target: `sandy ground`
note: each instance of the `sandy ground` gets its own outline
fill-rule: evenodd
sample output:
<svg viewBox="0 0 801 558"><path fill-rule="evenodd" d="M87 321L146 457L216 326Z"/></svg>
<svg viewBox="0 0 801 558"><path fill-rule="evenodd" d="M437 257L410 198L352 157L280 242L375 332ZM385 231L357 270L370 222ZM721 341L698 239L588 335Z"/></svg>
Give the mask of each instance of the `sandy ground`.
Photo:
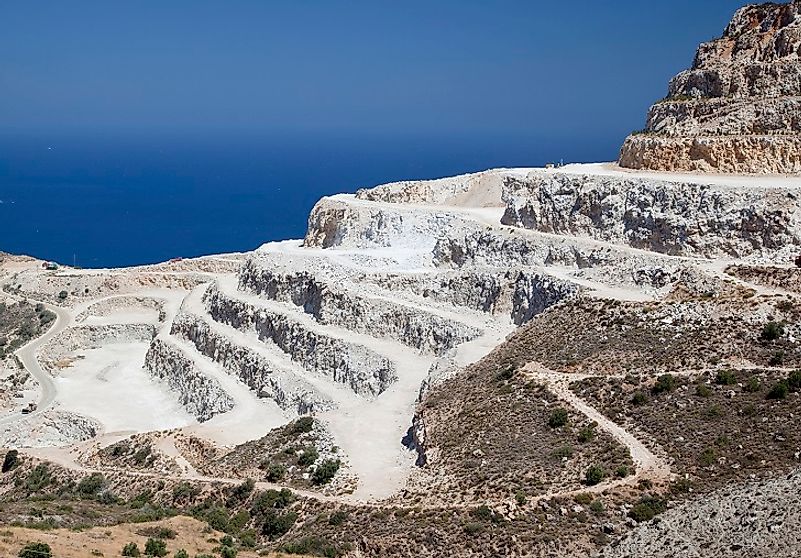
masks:
<svg viewBox="0 0 801 558"><path fill-rule="evenodd" d="M169 557L179 549L184 548L191 557L204 553L217 556L211 551L217 544L208 542L208 538L218 540L225 534L209 530L205 523L186 517L176 517L168 520L149 523L127 524L76 531L63 529L44 531L12 527L0 530L0 556L7 557L17 556L20 549L28 542L44 542L50 545L55 558L85 558L93 556L102 556L109 557L120 556L123 545L134 541L142 552L148 537L138 533L149 527L166 527L176 531L176 538L166 540ZM260 556L254 552L239 551L238 558L253 558ZM279 555L269 554L274 557Z"/></svg>
<svg viewBox="0 0 801 558"><path fill-rule="evenodd" d="M122 343L108 345L102 348L79 351L76 355L83 357L76 360L72 366L61 371L60 376L54 380L57 391L56 402L60 409L95 418L103 425L106 432L131 431L138 432L176 428L195 423L194 419L178 404L166 385L155 381L142 367L148 343Z"/></svg>

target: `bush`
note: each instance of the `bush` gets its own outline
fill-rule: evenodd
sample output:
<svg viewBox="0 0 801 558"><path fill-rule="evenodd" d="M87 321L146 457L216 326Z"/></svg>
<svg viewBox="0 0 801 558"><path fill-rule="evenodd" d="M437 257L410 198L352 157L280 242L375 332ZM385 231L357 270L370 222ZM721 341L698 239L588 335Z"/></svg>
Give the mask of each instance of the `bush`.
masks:
<svg viewBox="0 0 801 558"><path fill-rule="evenodd" d="M527 503L527 499L526 494L522 491L518 491L515 495L515 500L517 504L517 505L522 506L526 504Z"/></svg>
<svg viewBox="0 0 801 558"><path fill-rule="evenodd" d="M761 391L761 383L758 377L752 375L748 380L744 387L745 392L755 393Z"/></svg>
<svg viewBox="0 0 801 558"><path fill-rule="evenodd" d="M631 401L634 406L642 406L648 402L648 397L645 393L641 391L636 391L632 397Z"/></svg>
<svg viewBox="0 0 801 558"><path fill-rule="evenodd" d="M289 506L295 499L294 494L289 490L285 488L278 491L270 489L259 494L254 500L250 511L252 516L258 520L271 509L283 509Z"/></svg>
<svg viewBox="0 0 801 558"><path fill-rule="evenodd" d="M233 507L236 504L245 501L252 492L255 487L255 482L251 479L247 479L240 484L230 489L228 504Z"/></svg>
<svg viewBox="0 0 801 558"><path fill-rule="evenodd" d="M351 549L349 546L339 547L327 539L319 536L308 536L285 543L278 548L279 551L289 554L298 554L312 556L323 556L327 558L338 558L342 556Z"/></svg>
<svg viewBox="0 0 801 558"><path fill-rule="evenodd" d="M593 486L598 484L605 478L606 474L604 470L601 466L597 465L593 465L586 471L585 476L585 485Z"/></svg>
<svg viewBox="0 0 801 558"><path fill-rule="evenodd" d="M145 555L149 556L158 557L163 557L167 555L167 550L165 541L158 539L151 538L146 541L145 548Z"/></svg>
<svg viewBox="0 0 801 558"><path fill-rule="evenodd" d="M269 464L266 468L266 479L270 482L279 482L285 476L286 472L286 467L281 464L278 463L274 464Z"/></svg>
<svg viewBox="0 0 801 558"><path fill-rule="evenodd" d="M319 456L317 448L313 446L308 446L310 447L305 448L298 458L298 464L305 467L311 466L315 463Z"/></svg>
<svg viewBox="0 0 801 558"><path fill-rule="evenodd" d="M178 549L174 554L174 558L190 558L189 555L185 549Z"/></svg>
<svg viewBox="0 0 801 558"><path fill-rule="evenodd" d="M124 546L122 550L122 556L129 557L139 557L141 554L136 543L130 542Z"/></svg>
<svg viewBox="0 0 801 558"><path fill-rule="evenodd" d="M760 336L763 340L768 341L773 341L781 337L784 333L784 328L782 324L773 321L769 321L763 328Z"/></svg>
<svg viewBox="0 0 801 558"><path fill-rule="evenodd" d="M789 387L786 381L781 381L774 385L769 392L766 398L775 400L786 399L789 392Z"/></svg>
<svg viewBox="0 0 801 558"><path fill-rule="evenodd" d="M228 510L224 507L217 506L213 506L204 513L203 517L209 526L213 529L218 531L227 532L229 529L229 521L230 519Z"/></svg>
<svg viewBox="0 0 801 558"><path fill-rule="evenodd" d="M78 493L83 497L90 498L95 497L102 488L105 483L105 480L102 474L98 473L93 473L90 475L85 477L78 483L77 488Z"/></svg>
<svg viewBox="0 0 801 558"><path fill-rule="evenodd" d="M657 515L664 512L666 508L665 502L659 499L651 497L644 497L635 505L629 513L629 517L638 522L642 522L651 520Z"/></svg>
<svg viewBox="0 0 801 558"><path fill-rule="evenodd" d="M594 422L593 424L585 427L581 429L578 435L578 441L581 443L587 443L591 441L595 438L595 428L596 424Z"/></svg>
<svg viewBox="0 0 801 558"><path fill-rule="evenodd" d="M630 468L626 465L619 465L615 471L615 476L619 478L624 478L629 476L630 474Z"/></svg>
<svg viewBox="0 0 801 558"><path fill-rule="evenodd" d="M653 394L659 394L667 392L674 391L677 386L677 382L673 375L669 374L664 374L659 376L656 383L652 389Z"/></svg>
<svg viewBox="0 0 801 558"><path fill-rule="evenodd" d="M463 529L466 534L470 535L474 535L482 533L486 528L484 523L478 522L469 522L464 525Z"/></svg>
<svg viewBox="0 0 801 558"><path fill-rule="evenodd" d="M200 494L200 489L195 487L188 482L183 481L176 485L173 489L173 501L182 500L190 500Z"/></svg>
<svg viewBox="0 0 801 558"><path fill-rule="evenodd" d="M312 474L311 481L316 485L322 485L328 483L335 475L339 469L341 464L339 460L326 459L317 466Z"/></svg>
<svg viewBox="0 0 801 558"><path fill-rule="evenodd" d="M551 411L548 421L548 425L552 428L558 428L564 426L568 423L569 415L567 410L561 407L555 409Z"/></svg>
<svg viewBox="0 0 801 558"><path fill-rule="evenodd" d="M167 539L171 540L176 538L177 532L171 528L160 526L151 526L153 527L148 527L138 530L137 534L144 536L151 537L149 538Z"/></svg>
<svg viewBox="0 0 801 558"><path fill-rule="evenodd" d="M696 395L701 397L706 398L710 397L712 393L711 389L705 384L699 383L696 387Z"/></svg>
<svg viewBox="0 0 801 558"><path fill-rule="evenodd" d="M308 433L312 431L314 423L314 419L309 416L301 417L291 424L290 433L293 434L299 434Z"/></svg>
<svg viewBox="0 0 801 558"><path fill-rule="evenodd" d="M26 544L20 551L18 554L19 558L52 558L52 552L51 548L48 544L40 542L32 542Z"/></svg>
<svg viewBox="0 0 801 558"><path fill-rule="evenodd" d="M345 523L349 515L349 512L339 510L329 515L328 524L334 526L339 526Z"/></svg>
<svg viewBox="0 0 801 558"><path fill-rule="evenodd" d="M294 524L297 519L297 514L291 511L281 512L274 509L269 509L262 517L261 534L271 540L276 540L288 532Z"/></svg>
<svg viewBox="0 0 801 558"><path fill-rule="evenodd" d="M787 381L788 387L791 391L796 392L801 390L801 370L796 370L789 373Z"/></svg>
<svg viewBox="0 0 801 558"><path fill-rule="evenodd" d="M732 370L722 370L717 373L715 380L716 384L721 385L733 385L737 383L737 379Z"/></svg>
<svg viewBox="0 0 801 558"><path fill-rule="evenodd" d="M779 366L783 364L785 355L784 351L779 350L773 353L769 360L769 365L774 366Z"/></svg>
<svg viewBox="0 0 801 558"><path fill-rule="evenodd" d="M68 296L68 294L66 290L63 290L58 293L58 298L61 300L65 300Z"/></svg>
<svg viewBox="0 0 801 558"><path fill-rule="evenodd" d="M707 448L700 454L699 458L699 462L702 466L707 467L714 465L716 461L716 454L715 450L711 448Z"/></svg>
<svg viewBox="0 0 801 558"><path fill-rule="evenodd" d="M2 473L5 473L11 470L17 465L18 461L18 451L14 449L7 451L2 466Z"/></svg>
<svg viewBox="0 0 801 558"><path fill-rule="evenodd" d="M31 492L36 492L48 486L51 482L51 478L48 466L44 463L40 463L30 472L26 480L26 488Z"/></svg>

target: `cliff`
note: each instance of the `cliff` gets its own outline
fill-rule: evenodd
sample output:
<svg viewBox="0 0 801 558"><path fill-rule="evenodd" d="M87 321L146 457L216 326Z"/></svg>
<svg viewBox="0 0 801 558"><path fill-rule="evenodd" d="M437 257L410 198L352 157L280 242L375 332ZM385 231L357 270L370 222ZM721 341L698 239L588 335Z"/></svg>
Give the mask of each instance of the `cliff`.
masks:
<svg viewBox="0 0 801 558"><path fill-rule="evenodd" d="M623 167L639 169L747 173L801 173L801 16L801 1L787 4L764 4L747 6L737 11L721 38L699 46L693 66L671 80L667 97L651 107L644 130L627 137L618 160Z"/></svg>

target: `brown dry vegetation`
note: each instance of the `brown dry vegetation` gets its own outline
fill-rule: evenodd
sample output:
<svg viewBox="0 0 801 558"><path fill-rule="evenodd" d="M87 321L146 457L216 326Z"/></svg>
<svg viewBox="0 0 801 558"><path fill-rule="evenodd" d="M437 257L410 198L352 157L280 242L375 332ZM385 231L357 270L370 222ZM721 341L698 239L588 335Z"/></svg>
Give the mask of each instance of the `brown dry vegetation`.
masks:
<svg viewBox="0 0 801 558"><path fill-rule="evenodd" d="M594 428L586 417L557 400L551 392L501 364L507 360L502 345L496 351L458 376L435 388L426 398L420 410L426 433L425 451L428 458L418 498L458 503L514 499L517 494L530 497L558 491L580 489L587 469L593 465L600 465L610 477L623 467L634 470L628 451L605 433ZM549 425L550 416L558 409L564 409L568 415L566 425Z"/></svg>
<svg viewBox="0 0 801 558"><path fill-rule="evenodd" d="M753 291L743 291L739 299L722 299L707 298L679 301L640 303L580 298L555 306L536 317L513 334L501 349L503 354L495 357L499 367L508 366L518 367L535 360L553 371L598 374L641 372L655 374L692 368L703 369L728 359L744 359L756 365L768 365L777 351L783 351L785 365L801 367L801 343L797 334L794 340L787 335L775 341L767 342L760 338L763 326L770 321L786 322L787 333L795 331L801 307L796 301L783 298L753 296Z"/></svg>
<svg viewBox="0 0 801 558"><path fill-rule="evenodd" d="M682 477L687 476L695 491L706 491L759 476L779 474L798 467L801 448L801 433L797 426L797 418L801 412L801 394L790 391L784 400L769 399L768 395L773 386L788 377L786 372L758 370L723 370L675 379L676 390L657 394L653 393L654 380L643 377L630 377L625 380L595 378L573 383L572 390L617 422L636 432L657 451L668 455L672 459L672 471ZM637 404L634 400L634 393L646 395Z"/></svg>

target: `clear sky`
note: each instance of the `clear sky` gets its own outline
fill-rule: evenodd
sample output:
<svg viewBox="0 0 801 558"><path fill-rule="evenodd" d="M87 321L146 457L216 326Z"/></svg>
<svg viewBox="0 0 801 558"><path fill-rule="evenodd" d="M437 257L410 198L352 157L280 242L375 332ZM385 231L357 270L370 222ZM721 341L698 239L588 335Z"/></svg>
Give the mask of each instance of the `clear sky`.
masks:
<svg viewBox="0 0 801 558"><path fill-rule="evenodd" d="M120 2L8 0L0 8L0 131L38 130L128 132L182 131L337 133L457 136L475 134L510 137L535 134L543 138L616 140L643 125L646 107L665 94L668 78L690 64L698 42L719 36L740 0L548 0L452 0L362 1L246 0L218 1L188 0Z"/></svg>

